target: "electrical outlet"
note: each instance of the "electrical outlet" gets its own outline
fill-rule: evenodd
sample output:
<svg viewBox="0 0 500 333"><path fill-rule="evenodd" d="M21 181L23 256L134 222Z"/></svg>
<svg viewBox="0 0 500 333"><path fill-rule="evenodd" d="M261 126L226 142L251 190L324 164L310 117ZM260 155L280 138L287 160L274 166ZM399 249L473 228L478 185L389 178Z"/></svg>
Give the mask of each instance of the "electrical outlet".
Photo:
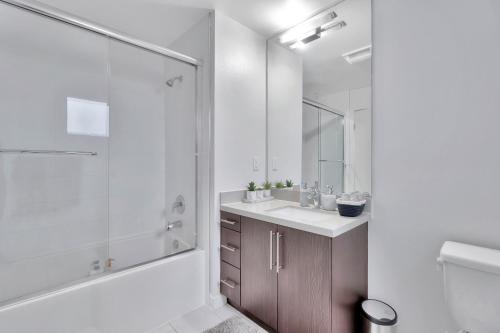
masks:
<svg viewBox="0 0 500 333"><path fill-rule="evenodd" d="M260 167L259 159L256 155L254 158L253 156L253 171L259 171Z"/></svg>

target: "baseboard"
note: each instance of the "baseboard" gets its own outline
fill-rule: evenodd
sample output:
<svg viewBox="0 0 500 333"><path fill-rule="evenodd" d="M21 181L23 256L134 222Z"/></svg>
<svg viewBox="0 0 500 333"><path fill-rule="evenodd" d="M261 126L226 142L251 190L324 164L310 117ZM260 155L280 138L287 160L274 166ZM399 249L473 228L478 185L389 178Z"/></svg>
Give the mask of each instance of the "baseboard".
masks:
<svg viewBox="0 0 500 333"><path fill-rule="evenodd" d="M227 302L227 298L221 294L215 294L217 295L210 294L210 306L214 308L218 308L224 306Z"/></svg>

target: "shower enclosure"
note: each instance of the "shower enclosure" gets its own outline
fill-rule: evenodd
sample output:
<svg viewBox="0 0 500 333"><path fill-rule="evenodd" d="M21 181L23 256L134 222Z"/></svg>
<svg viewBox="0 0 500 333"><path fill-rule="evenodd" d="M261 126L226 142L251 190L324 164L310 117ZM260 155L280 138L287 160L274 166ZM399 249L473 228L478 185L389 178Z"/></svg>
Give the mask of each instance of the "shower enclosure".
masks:
<svg viewBox="0 0 500 333"><path fill-rule="evenodd" d="M197 241L197 206L201 195L197 189L197 166L199 119L197 108L199 65L196 60L83 22L22 6L22 2L1 0L0 9L0 169L0 305L56 288L195 248Z"/></svg>
<svg viewBox="0 0 500 333"><path fill-rule="evenodd" d="M326 192L328 185L333 186L335 193L342 193L344 189L344 116L326 107L304 99L303 105L302 122L303 133L302 150L302 181L311 186L317 181L321 190Z"/></svg>

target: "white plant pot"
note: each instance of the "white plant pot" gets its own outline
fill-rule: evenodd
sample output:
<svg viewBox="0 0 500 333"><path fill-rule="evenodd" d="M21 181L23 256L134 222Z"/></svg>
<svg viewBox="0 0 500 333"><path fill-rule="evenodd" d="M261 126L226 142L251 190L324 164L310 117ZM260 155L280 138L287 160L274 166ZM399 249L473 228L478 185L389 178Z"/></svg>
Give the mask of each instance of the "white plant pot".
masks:
<svg viewBox="0 0 500 333"><path fill-rule="evenodd" d="M263 190L264 197L270 197L271 195L271 190L269 189L267 190Z"/></svg>
<svg viewBox="0 0 500 333"><path fill-rule="evenodd" d="M263 199L264 197L264 195L263 190L257 190L256 193L256 198L259 199Z"/></svg>
<svg viewBox="0 0 500 333"><path fill-rule="evenodd" d="M255 201L257 199L257 195L256 191L247 191L246 193L246 197L248 201Z"/></svg>

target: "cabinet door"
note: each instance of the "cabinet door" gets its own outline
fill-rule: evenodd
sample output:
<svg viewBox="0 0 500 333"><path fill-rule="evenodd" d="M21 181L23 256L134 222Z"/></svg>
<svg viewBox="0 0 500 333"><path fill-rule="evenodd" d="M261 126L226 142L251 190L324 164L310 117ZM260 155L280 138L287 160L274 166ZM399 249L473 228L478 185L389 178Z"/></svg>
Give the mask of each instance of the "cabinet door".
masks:
<svg viewBox="0 0 500 333"><path fill-rule="evenodd" d="M244 311L247 312L266 325L275 330L277 327L277 278L276 269L274 264L277 226L272 224L248 218L242 216L241 221L241 306Z"/></svg>
<svg viewBox="0 0 500 333"><path fill-rule="evenodd" d="M281 267L278 274L278 332L283 333L305 333L312 332L316 333L331 332L331 250L331 242L330 238L280 226L278 230L279 238L279 263Z"/></svg>

